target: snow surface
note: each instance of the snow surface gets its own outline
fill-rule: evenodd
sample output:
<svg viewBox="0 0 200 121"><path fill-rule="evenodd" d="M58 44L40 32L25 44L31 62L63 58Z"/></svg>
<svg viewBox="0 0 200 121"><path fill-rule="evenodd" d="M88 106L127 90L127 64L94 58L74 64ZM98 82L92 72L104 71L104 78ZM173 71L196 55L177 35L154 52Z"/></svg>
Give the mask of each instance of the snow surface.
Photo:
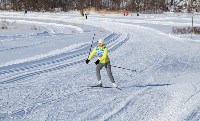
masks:
<svg viewBox="0 0 200 121"><path fill-rule="evenodd" d="M1 17L0 26L5 20L8 29L4 30L0 29L0 121L185 121L200 121L200 36L198 35L189 35L174 35L172 32L172 26L191 26L191 14L176 14L168 13L156 15L140 15L139 17L133 14L133 16L111 15L102 15L91 13L86 20L76 12L62 13L42 13L30 12L26 15L20 12L0 12L0 19ZM98 38L104 38L109 51L109 56L111 59L112 71L116 82L122 90L111 88L89 88L88 85L94 85L98 82L96 80L94 59L87 65L85 61L90 51L90 46L94 36L93 48L97 45ZM103 85L108 87L112 86L106 73L105 68L101 72ZM194 15L195 26L200 26L200 16ZM123 67L129 69L138 71L134 72L113 67L114 66Z"/></svg>

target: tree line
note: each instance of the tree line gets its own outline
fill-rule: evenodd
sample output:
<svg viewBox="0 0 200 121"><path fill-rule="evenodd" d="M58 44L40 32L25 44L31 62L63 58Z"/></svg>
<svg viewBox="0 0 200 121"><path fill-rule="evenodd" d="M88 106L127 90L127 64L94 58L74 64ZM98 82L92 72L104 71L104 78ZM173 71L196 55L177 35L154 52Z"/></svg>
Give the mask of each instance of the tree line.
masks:
<svg viewBox="0 0 200 121"><path fill-rule="evenodd" d="M199 1L197 0L188 0L191 2L187 2L181 6L179 6L179 2L183 1L185 0L182 0L178 2L175 1L177 0L3 0L5 4L1 4L1 9L5 10L10 9L17 11L25 10L32 11L61 11L80 10L82 14L84 11L92 8L98 11L99 10L120 11L118 10L125 11L137 12L150 13L157 13L169 11L173 9L173 10L178 12L183 10L184 8L188 11L194 10L199 12L200 8Z"/></svg>

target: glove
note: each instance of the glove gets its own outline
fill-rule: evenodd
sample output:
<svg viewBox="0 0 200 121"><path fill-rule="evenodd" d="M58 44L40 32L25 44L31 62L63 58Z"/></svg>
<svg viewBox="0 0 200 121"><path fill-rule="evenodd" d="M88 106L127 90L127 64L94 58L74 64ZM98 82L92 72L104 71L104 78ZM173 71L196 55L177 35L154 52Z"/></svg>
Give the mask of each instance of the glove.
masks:
<svg viewBox="0 0 200 121"><path fill-rule="evenodd" d="M86 62L86 64L88 64L90 60L87 59Z"/></svg>
<svg viewBox="0 0 200 121"><path fill-rule="evenodd" d="M95 63L96 65L99 64L100 61L98 59Z"/></svg>

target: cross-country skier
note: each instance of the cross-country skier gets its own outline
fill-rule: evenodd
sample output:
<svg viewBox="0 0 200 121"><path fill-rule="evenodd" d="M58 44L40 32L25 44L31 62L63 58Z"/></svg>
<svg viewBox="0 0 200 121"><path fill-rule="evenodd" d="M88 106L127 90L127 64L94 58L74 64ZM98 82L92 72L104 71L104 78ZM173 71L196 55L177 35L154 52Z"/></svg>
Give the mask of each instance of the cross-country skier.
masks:
<svg viewBox="0 0 200 121"><path fill-rule="evenodd" d="M96 63L95 61L96 67L96 74L98 82L98 85L96 86L102 87L102 83L101 78L100 71L104 66L106 69L106 70L111 82L112 82L114 88L117 88L118 87L114 80L111 70L110 60L108 56L108 48L105 46L104 41L103 39L99 39L98 44L98 46L93 49L92 53L91 53L86 61L87 65L89 62L96 53L98 57L97 58Z"/></svg>

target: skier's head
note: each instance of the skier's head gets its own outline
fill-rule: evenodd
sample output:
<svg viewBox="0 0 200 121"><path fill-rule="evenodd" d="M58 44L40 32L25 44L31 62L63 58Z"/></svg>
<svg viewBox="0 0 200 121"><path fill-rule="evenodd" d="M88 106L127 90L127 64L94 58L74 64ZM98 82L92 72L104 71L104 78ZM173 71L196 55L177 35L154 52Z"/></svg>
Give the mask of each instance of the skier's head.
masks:
<svg viewBox="0 0 200 121"><path fill-rule="evenodd" d="M101 38L100 40L99 38L98 45L99 46L103 46L104 42L105 41Z"/></svg>

